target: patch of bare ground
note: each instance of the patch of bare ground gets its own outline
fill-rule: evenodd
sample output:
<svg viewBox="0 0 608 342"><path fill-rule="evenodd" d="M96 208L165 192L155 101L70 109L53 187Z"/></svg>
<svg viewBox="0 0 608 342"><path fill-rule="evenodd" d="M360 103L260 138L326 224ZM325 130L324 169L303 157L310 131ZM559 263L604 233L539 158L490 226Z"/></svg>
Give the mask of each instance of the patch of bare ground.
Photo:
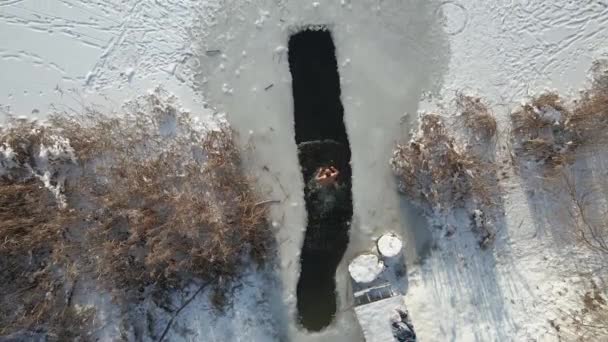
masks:
<svg viewBox="0 0 608 342"><path fill-rule="evenodd" d="M581 342L604 341L608 335L608 288L605 283L594 280L587 275L582 275L585 279L585 291L581 292L579 296L575 297L576 303L575 308L569 309L559 309L560 314L558 318L549 320L549 323L554 330L559 341L572 341Z"/></svg>
<svg viewBox="0 0 608 342"><path fill-rule="evenodd" d="M597 283L592 281L590 290L585 293L582 298L583 306L578 315L574 315L572 318L578 331L580 341L590 341L596 339L605 339L608 335L608 304L607 299L608 289L604 283L604 288L600 288Z"/></svg>
<svg viewBox="0 0 608 342"><path fill-rule="evenodd" d="M84 339L93 313L72 302L73 287L83 274L98 281L105 289L132 303L144 288L163 291L202 281L212 283L219 297L252 261L261 266L272 251L272 236L267 220L267 202L260 198L254 182L243 170L233 132L225 122L204 128L187 113L178 110L174 99L160 89L128 104L120 115L110 116L91 110L79 114L61 113L53 115L46 124L13 119L0 134L0 290L3 294L0 305L0 336L25 331L40 331L59 340ZM219 307L226 302L216 299Z"/></svg>

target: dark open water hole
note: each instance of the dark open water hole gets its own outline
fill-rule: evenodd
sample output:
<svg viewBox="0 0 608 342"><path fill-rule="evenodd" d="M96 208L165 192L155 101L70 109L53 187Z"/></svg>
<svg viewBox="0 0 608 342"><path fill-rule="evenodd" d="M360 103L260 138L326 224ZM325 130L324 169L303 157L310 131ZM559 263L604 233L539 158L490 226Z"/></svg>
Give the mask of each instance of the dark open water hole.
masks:
<svg viewBox="0 0 608 342"><path fill-rule="evenodd" d="M334 46L331 34L328 30L304 30L291 36L289 42L289 62L293 83L295 130L295 137L299 150L299 161L306 184L311 184L311 180L319 167L334 165L340 172L337 190L329 190L321 194L306 185L305 192L308 223L301 255L301 272L297 288L297 304L299 321L308 330L319 331L331 323L336 312L335 271L348 245L348 232L352 215L351 172L350 162L351 154L348 138L343 120L344 110L340 100L341 91ZM334 198L334 203L328 206L325 198Z"/></svg>

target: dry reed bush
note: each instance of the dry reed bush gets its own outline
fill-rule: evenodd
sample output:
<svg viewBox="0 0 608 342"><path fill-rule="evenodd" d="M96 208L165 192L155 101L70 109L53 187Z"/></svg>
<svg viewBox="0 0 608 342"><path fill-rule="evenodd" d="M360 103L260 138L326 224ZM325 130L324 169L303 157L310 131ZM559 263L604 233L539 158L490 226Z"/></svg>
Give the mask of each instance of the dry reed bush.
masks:
<svg viewBox="0 0 608 342"><path fill-rule="evenodd" d="M8 121L8 127L0 130L0 177L5 180L20 181L31 179L38 179L57 199L60 207L65 208L67 203L64 194L65 181L76 164L73 148L70 145L69 139L57 134L56 129L51 126L42 125L34 121L23 120L10 117Z"/></svg>
<svg viewBox="0 0 608 342"><path fill-rule="evenodd" d="M49 145L49 135L44 127L33 121L18 119L9 116L7 128L0 128L0 177L6 180L27 179L34 177L35 174L33 169L37 163L36 158L40 153L40 147L45 144Z"/></svg>
<svg viewBox="0 0 608 342"><path fill-rule="evenodd" d="M7 127L0 130L0 291L3 295L0 299L0 335L33 329L44 330L51 340L65 340L66 336L74 336L82 334L79 323L81 318L88 322L89 313L78 316L65 300L66 285L70 276L66 270L71 267L75 249L69 236L68 227L74 219L73 212L62 208L61 186L65 166L72 163L68 151L62 149L64 143L46 128L34 122L9 118Z"/></svg>
<svg viewBox="0 0 608 342"><path fill-rule="evenodd" d="M259 198L252 180L244 174L232 130L224 122L211 127L202 127L186 113L176 109L175 99L159 90L128 104L122 117L112 117L93 111L77 114L62 113L55 115L44 125L24 120L10 120L7 128L0 129L0 266L1 284L0 335L32 329L43 330L50 339L69 340L68 332L78 333L77 325L90 320L92 313L71 304L73 285L84 274L95 277L108 288L129 295L153 284L156 291L185 284L194 279L214 280L226 287L248 265L250 257L260 265L271 252L272 237L267 220L267 206Z"/></svg>
<svg viewBox="0 0 608 342"><path fill-rule="evenodd" d="M440 115L428 114L422 117L419 129L413 140L408 144L399 144L394 151L393 156L390 162L394 173L397 177L400 191L428 210L432 211L447 212L455 207L463 207L470 202L476 208L480 208L485 211L493 207L496 191L495 173L493 165L467 152L455 145L454 138L449 135ZM493 236L493 232L490 227L486 227L485 231L478 231L482 241L489 243Z"/></svg>
<svg viewBox="0 0 608 342"><path fill-rule="evenodd" d="M21 331L36 330L44 330L51 341L71 340L84 334L83 328L90 322L93 313L89 310L74 310L66 297L69 276L66 271L72 251L66 228L74 215L59 210L56 198L36 180L10 181L5 177L0 183L0 293L0 336Z"/></svg>
<svg viewBox="0 0 608 342"><path fill-rule="evenodd" d="M514 147L515 159L519 166L523 166L522 162L531 162L543 165L546 177L552 175L562 167L572 162L573 158L573 152L579 143L565 125L565 121L572 113L565 106L557 93L545 93L536 97L511 114L512 128L512 143Z"/></svg>
<svg viewBox="0 0 608 342"><path fill-rule="evenodd" d="M537 97L512 114L511 118L513 127L512 132L514 151L519 163L523 161L532 161L543 165L546 176L552 176L566 165L571 164L574 160L576 152L585 149L589 150L605 144L607 140L608 118L608 75L601 74L596 76L591 88L582 92L580 98L574 102L573 108L569 109L562 102L558 94L554 93L547 93Z"/></svg>
<svg viewBox="0 0 608 342"><path fill-rule="evenodd" d="M529 139L533 139L537 138L543 134L543 130L552 126L556 120L561 118L554 116L556 110L558 114L567 112L563 105L561 99L557 93L544 93L534 98L528 103L524 104L520 109L511 114L512 124L513 126L512 131L516 136Z"/></svg>
<svg viewBox="0 0 608 342"><path fill-rule="evenodd" d="M135 103L129 104L128 111L119 119L96 114L55 116L50 122L73 142L77 157L82 163L82 174L78 182L68 186L66 192L87 198L89 208L80 208L89 226L87 243L94 256L93 261L97 275L111 286L129 292L147 285L178 286L196 278L203 279L236 277L246 264L245 257L252 256L256 262L262 262L270 251L271 234L266 220L267 207L261 203L251 181L244 173L231 130L225 123L205 132L188 114L177 110L173 102L158 91Z"/></svg>
<svg viewBox="0 0 608 342"><path fill-rule="evenodd" d="M456 97L456 107L469 136L476 142L487 143L495 138L497 133L497 126L496 119L487 105L482 102L480 98L466 95L459 93Z"/></svg>
<svg viewBox="0 0 608 342"><path fill-rule="evenodd" d="M50 273L48 268L52 258L54 243L59 237L61 233L61 224L57 222L56 205L48 192L33 181L21 184L10 183L5 181L0 186L0 271L2 294L0 301L0 334L26 327L31 323L36 323L46 316L50 308L45 305L45 293L49 291L49 281ZM29 292L30 287L35 290Z"/></svg>
<svg viewBox="0 0 608 342"><path fill-rule="evenodd" d="M606 143L608 135L606 131L608 128L608 72L601 73L597 71L591 88L581 93L581 97L576 101L573 109L565 119L564 125L580 146L596 146Z"/></svg>

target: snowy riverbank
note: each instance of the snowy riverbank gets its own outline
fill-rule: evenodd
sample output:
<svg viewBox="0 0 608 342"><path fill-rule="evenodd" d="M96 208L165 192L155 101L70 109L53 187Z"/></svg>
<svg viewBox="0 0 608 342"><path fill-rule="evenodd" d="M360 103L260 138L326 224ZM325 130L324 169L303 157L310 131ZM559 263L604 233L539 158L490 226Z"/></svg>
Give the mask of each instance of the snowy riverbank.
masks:
<svg viewBox="0 0 608 342"><path fill-rule="evenodd" d="M454 92L464 90L489 100L502 131L509 126L508 114L520 101L549 87L571 95L586 84L587 70L608 46L608 7L600 2L559 0L552 3L526 0L400 1L344 0L333 3L293 1L208 1L180 0L164 2L127 1L113 2L17 0L0 2L0 76L0 119L10 114L42 119L55 108L79 111L84 103L117 110L124 101L161 84L203 121L216 112L224 112L239 134L248 169L259 178L261 187L269 190L270 199L282 201L271 208L280 251L276 294L282 299L265 302L265 315L256 315L255 306L245 299L260 286L254 275L236 295L234 311L213 321L202 296L182 314L184 326L201 328L197 336L216 336L220 341L231 331L232 340L268 339L269 317L281 323L291 340L357 341L363 337L353 314L346 264L356 255L373 247L373 239L388 231L398 231L404 238L408 277L406 301L421 341L558 340L555 325L564 310L577 309L588 283L574 274L585 271L571 249L558 243L538 228L547 225L548 195L529 196L522 184L526 182L506 167L503 181L505 225L492 249L477 250L475 238L465 229L458 229L452 238L431 242L427 222L398 195L388 162L395 142L415 128L418 109L451 108ZM291 84L286 47L289 34L309 25L327 25L335 41L347 130L352 150L354 217L349 248L338 271L339 313L336 323L319 335L301 331L295 324L295 291L299 267L299 252L306 224L302 182L294 140ZM452 225L468 227L467 217L454 217ZM607 162L600 155L594 161L600 170Z"/></svg>

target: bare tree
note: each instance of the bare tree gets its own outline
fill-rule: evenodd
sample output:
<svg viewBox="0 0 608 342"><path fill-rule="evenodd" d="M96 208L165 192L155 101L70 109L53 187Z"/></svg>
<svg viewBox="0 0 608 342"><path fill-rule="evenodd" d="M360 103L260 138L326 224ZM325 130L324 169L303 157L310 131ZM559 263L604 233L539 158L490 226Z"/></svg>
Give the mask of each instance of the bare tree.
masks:
<svg viewBox="0 0 608 342"><path fill-rule="evenodd" d="M604 209L600 209L592 212L593 203L597 198L598 193L596 189L580 190L577 186L575 176L572 172L563 172L563 184L571 202L569 213L573 220L575 232L580 241L584 243L587 247L608 257L608 211Z"/></svg>

